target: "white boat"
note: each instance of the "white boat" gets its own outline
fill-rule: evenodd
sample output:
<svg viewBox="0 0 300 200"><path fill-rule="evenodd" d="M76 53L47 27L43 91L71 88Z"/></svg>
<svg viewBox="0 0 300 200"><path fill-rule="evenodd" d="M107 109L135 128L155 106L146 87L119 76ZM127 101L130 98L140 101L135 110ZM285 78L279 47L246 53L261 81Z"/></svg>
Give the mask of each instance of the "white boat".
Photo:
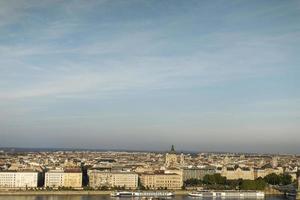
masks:
<svg viewBox="0 0 300 200"><path fill-rule="evenodd" d="M174 196L174 193L172 192L156 191L143 191L139 192L125 191L117 191L112 193L111 196L116 197L169 197Z"/></svg>
<svg viewBox="0 0 300 200"><path fill-rule="evenodd" d="M192 197L219 197L224 198L228 197L235 198L264 198L265 196L264 192L254 191L208 191L202 190L204 191L198 191L189 193L188 195Z"/></svg>

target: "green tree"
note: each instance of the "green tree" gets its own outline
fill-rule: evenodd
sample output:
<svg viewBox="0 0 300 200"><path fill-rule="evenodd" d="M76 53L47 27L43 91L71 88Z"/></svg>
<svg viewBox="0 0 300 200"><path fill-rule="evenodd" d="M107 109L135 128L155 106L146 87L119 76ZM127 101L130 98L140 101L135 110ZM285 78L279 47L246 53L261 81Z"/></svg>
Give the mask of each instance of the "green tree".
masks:
<svg viewBox="0 0 300 200"><path fill-rule="evenodd" d="M266 182L262 179L258 179L256 180L243 180L240 186L240 189L243 190L264 190L266 186Z"/></svg>
<svg viewBox="0 0 300 200"><path fill-rule="evenodd" d="M283 185L288 185L292 183L292 179L291 175L284 173L285 174L281 174L280 177L280 184Z"/></svg>
<svg viewBox="0 0 300 200"><path fill-rule="evenodd" d="M292 177L288 174L285 173L283 174L278 175L274 173L270 174L264 177L264 179L268 184L275 185L287 185L292 183Z"/></svg>
<svg viewBox="0 0 300 200"><path fill-rule="evenodd" d="M185 181L184 180L184 185L187 186L197 186L202 184L202 181L199 179L189 179Z"/></svg>
<svg viewBox="0 0 300 200"><path fill-rule="evenodd" d="M226 183L226 177L220 176L222 175L218 174L209 175L208 174L204 176L203 179L203 183L209 185L214 185L218 184L223 185Z"/></svg>
<svg viewBox="0 0 300 200"><path fill-rule="evenodd" d="M279 176L277 174L273 173L270 174L264 177L264 179L268 184L275 185L279 185L281 181Z"/></svg>

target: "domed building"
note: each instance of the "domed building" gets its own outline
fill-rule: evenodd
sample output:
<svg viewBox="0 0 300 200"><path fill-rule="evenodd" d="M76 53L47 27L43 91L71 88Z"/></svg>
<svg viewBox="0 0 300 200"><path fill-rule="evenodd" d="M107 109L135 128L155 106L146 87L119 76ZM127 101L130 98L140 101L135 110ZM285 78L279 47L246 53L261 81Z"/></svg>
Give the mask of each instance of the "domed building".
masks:
<svg viewBox="0 0 300 200"><path fill-rule="evenodd" d="M175 150L174 145L172 145L171 150L166 154L165 161L165 167L168 168L176 168L178 166L178 162L177 155Z"/></svg>

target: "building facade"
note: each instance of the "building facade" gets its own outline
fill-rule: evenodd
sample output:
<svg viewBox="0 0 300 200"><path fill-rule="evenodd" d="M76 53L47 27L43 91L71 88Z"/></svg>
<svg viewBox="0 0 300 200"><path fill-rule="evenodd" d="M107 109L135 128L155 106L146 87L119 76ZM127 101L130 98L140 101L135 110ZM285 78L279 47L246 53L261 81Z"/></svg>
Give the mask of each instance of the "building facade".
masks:
<svg viewBox="0 0 300 200"><path fill-rule="evenodd" d="M182 168L182 173L183 181L185 181L189 179L198 179L202 180L205 175L211 175L216 173L216 169L212 167L208 167L202 168L193 167L191 168Z"/></svg>
<svg viewBox="0 0 300 200"><path fill-rule="evenodd" d="M149 189L181 189L183 184L182 180L182 176L178 174L172 173L164 174L166 173L144 173L146 174L141 174L140 179L141 185Z"/></svg>
<svg viewBox="0 0 300 200"><path fill-rule="evenodd" d="M103 187L111 187L112 185L112 173L109 171L102 171L93 169L88 171L89 182L89 186L94 188Z"/></svg>
<svg viewBox="0 0 300 200"><path fill-rule="evenodd" d="M239 179L248 180L254 180L254 172L253 168L239 167L223 167L220 173L222 177L223 176L225 177L229 180L235 180Z"/></svg>
<svg viewBox="0 0 300 200"><path fill-rule="evenodd" d="M134 189L138 187L138 174L133 172L113 171L115 172L107 171L94 170L96 169L92 170L88 171L89 182L89 186L95 188L103 187L103 186L111 188L114 187L124 187L127 189Z"/></svg>
<svg viewBox="0 0 300 200"><path fill-rule="evenodd" d="M111 177L112 183L112 187L125 187L127 189L134 189L138 187L138 174L131 172L113 172L112 175L112 179Z"/></svg>
<svg viewBox="0 0 300 200"><path fill-rule="evenodd" d="M0 188L34 188L38 187L38 183L39 173L37 172L0 172Z"/></svg>
<svg viewBox="0 0 300 200"><path fill-rule="evenodd" d="M82 186L82 172L79 170L64 170L66 171L60 170L52 170L45 173L45 182L44 186L47 187L51 187L55 188L60 187L64 187L81 188Z"/></svg>
<svg viewBox="0 0 300 200"><path fill-rule="evenodd" d="M259 178L259 177L263 178L268 175L274 173L278 175L284 173L284 172L283 168L279 167L275 168L255 168L254 171L254 179Z"/></svg>
<svg viewBox="0 0 300 200"><path fill-rule="evenodd" d="M171 149L167 154L166 152L165 161L165 167L168 168L174 168L178 167L178 160L175 150L174 145L172 145Z"/></svg>

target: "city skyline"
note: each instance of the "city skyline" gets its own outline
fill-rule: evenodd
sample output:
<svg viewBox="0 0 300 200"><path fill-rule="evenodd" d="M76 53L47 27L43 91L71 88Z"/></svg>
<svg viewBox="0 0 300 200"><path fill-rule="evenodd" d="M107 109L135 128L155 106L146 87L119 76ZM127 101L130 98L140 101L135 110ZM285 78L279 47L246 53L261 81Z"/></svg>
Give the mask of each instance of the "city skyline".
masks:
<svg viewBox="0 0 300 200"><path fill-rule="evenodd" d="M218 1L109 1L105 0L93 1L74 0L64 1L10 0L12 1L0 1L0 147L109 149L150 150L164 151L174 144L178 150L204 152L227 152L300 153L298 138L300 129L300 56L300 5L299 1Z"/></svg>

